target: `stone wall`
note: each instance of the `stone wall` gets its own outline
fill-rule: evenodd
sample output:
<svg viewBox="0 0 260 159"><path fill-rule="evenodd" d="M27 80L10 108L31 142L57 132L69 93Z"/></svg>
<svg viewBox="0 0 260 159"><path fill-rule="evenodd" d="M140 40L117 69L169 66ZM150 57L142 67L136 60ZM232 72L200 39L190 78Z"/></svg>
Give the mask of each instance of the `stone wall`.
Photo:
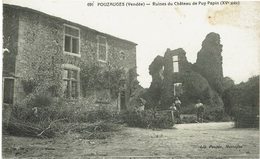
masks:
<svg viewBox="0 0 260 159"><path fill-rule="evenodd" d="M54 84L61 88L62 76L62 64L70 64L80 68L85 63L95 63L101 66L105 69L110 65L110 67L123 67L126 73L126 77L130 69L136 69L136 44L97 31L75 23L71 22L36 11L26 8L7 5L4 5L5 10L9 11L8 13L20 15L15 20L7 18L6 22L4 22L4 25L12 26L11 28L15 27L17 34L13 39L17 39L17 49L16 68L15 73L17 77L15 92L16 96L15 101L18 102L25 98L25 94L22 83L22 79L30 79L39 78L38 81L42 81ZM63 53L64 37L64 24L78 28L80 31L80 57L66 54ZM100 35L106 37L107 43L108 59L106 63L97 61L97 36ZM128 99L130 95L127 87L128 93L126 97ZM80 89L81 94L80 97L82 96L82 91L88 91ZM8 31L4 32L8 34Z"/></svg>
<svg viewBox="0 0 260 159"><path fill-rule="evenodd" d="M164 55L164 68L163 75L164 77L162 87L161 106L164 109L166 109L170 107L174 100L174 84L177 83L183 83L182 78L181 78L183 73L190 69L189 66L189 64L186 58L186 52L181 48L173 50L167 49L167 50ZM178 72L174 72L173 67L173 56L178 56L178 60L179 70Z"/></svg>
<svg viewBox="0 0 260 159"><path fill-rule="evenodd" d="M3 48L7 48L9 51L9 53L7 52L4 53L3 58L3 76L6 77L13 77L15 72L15 61L17 53L18 45L18 15L17 13L12 11L12 9L8 8L3 8Z"/></svg>

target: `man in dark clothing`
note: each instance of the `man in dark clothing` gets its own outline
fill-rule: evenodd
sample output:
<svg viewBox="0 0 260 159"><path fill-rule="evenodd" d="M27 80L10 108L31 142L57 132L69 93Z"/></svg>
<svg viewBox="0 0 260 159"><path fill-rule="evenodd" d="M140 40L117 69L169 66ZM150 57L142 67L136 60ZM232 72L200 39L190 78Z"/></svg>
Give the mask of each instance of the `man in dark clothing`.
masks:
<svg viewBox="0 0 260 159"><path fill-rule="evenodd" d="M203 122L204 107L204 105L199 101L201 100L198 100L196 105L195 106L197 114L197 121L199 122Z"/></svg>

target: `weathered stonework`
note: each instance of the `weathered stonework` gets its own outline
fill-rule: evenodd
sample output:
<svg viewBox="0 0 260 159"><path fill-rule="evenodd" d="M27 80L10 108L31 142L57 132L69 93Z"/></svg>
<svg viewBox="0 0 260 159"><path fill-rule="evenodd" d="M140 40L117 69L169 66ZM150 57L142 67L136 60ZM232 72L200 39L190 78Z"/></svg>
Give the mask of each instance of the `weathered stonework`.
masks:
<svg viewBox="0 0 260 159"><path fill-rule="evenodd" d="M163 76L163 65L164 58L161 56L157 56L154 60L149 67L149 73L152 77L152 81L149 89L147 93L148 93L146 98L150 98L146 100L149 102L147 104L148 106L154 108L158 106L161 97L162 83L164 77Z"/></svg>
<svg viewBox="0 0 260 159"><path fill-rule="evenodd" d="M218 107L223 108L223 102L221 98L221 93L223 76L222 65L222 55L221 57L222 46L220 43L220 38L218 34L214 33L207 34L207 36L202 45L202 49L198 54L198 58L196 63L192 64L188 62L186 56L186 52L181 48L174 50L167 49L165 53L164 57L156 57L154 61L150 64L149 70L152 77L152 82L148 92L153 95L161 98L157 100L157 106L160 109L167 109L171 106L174 101L175 97L179 97L181 99L183 107L188 107L192 108L198 99L201 99L203 103L211 107ZM176 84L180 84L181 93L176 93L177 91L174 85ZM178 68L174 68L174 61L178 63ZM162 79L160 73L163 68ZM157 98L147 99L152 101Z"/></svg>
<svg viewBox="0 0 260 159"><path fill-rule="evenodd" d="M3 33L4 31L3 40L3 48L8 48L9 52L10 53L5 52L3 58L3 76L8 77L14 77L15 69L15 61L17 53L18 45L18 40L17 42L18 36L18 14L14 12L12 12L12 10L8 8L4 8L3 17L3 18L6 22L7 23L3 23ZM11 23L14 25L9 25Z"/></svg>
<svg viewBox="0 0 260 159"><path fill-rule="evenodd" d="M189 64L186 58L186 53L183 49L179 48L180 49L173 50L167 49L164 56L164 67L163 76L164 76L162 88L161 104L163 109L166 109L170 107L173 102L174 98L174 84L177 83L182 83L182 79L181 78L183 73L190 69L189 66ZM179 70L178 72L174 72L173 67L173 56L178 56L178 60Z"/></svg>
<svg viewBox="0 0 260 159"><path fill-rule="evenodd" d="M221 56L222 48L222 44L220 44L220 38L219 34L213 32L208 34L202 44L202 49L198 52L197 56L197 60L195 64L195 68L197 72L199 72L202 76L206 78L212 87L220 94L222 94L223 90L223 78L222 59L222 54Z"/></svg>
<svg viewBox="0 0 260 159"><path fill-rule="evenodd" d="M87 63L101 65L105 70L108 66L113 67L124 68L127 78L130 69L136 69L136 44L132 42L112 36L66 20L48 15L31 9L8 5L4 5L4 36L9 38L4 40L4 45L10 50L12 58L5 56L4 59L9 58L9 63L4 64L4 72L13 72L16 76L14 93L15 95L15 103L18 103L26 97L22 84L22 80L27 79L35 79L40 82L42 82L43 87L45 87L47 83L61 88L63 64L70 64L81 69L82 65ZM75 27L80 30L80 43L79 48L80 56L69 55L64 53L64 25ZM97 36L102 36L106 38L107 44L107 54L108 58L106 62L100 62L97 55L98 45ZM129 85L130 81L126 78L126 104L129 99L130 95ZM79 97L82 98L82 92L88 91L79 86L80 92ZM113 100L111 103L115 103Z"/></svg>

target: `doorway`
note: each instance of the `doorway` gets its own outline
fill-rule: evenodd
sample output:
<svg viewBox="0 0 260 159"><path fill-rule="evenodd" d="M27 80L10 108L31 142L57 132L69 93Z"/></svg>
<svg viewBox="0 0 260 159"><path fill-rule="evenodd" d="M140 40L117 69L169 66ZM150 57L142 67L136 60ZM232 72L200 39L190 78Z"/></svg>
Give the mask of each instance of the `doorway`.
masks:
<svg viewBox="0 0 260 159"><path fill-rule="evenodd" d="M125 90L121 90L123 91L120 91L120 110L126 110L126 99L124 98L126 98L125 94Z"/></svg>
<svg viewBox="0 0 260 159"><path fill-rule="evenodd" d="M3 99L3 103L8 104L13 104L14 90L14 79L12 78L4 78L3 85L4 83L3 93L4 97Z"/></svg>

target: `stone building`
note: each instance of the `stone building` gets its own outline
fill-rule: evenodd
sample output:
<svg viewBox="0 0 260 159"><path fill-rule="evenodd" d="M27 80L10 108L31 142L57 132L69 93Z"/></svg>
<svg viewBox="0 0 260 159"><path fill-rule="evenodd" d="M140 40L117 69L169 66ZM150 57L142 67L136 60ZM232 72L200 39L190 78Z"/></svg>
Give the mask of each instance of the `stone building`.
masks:
<svg viewBox="0 0 260 159"><path fill-rule="evenodd" d="M113 36L64 19L56 17L28 8L18 6L3 4L3 47L10 51L4 53L3 66L3 102L6 104L15 104L21 102L26 96L23 80L29 80L38 78L37 82L59 83L57 89L61 90L63 98L72 99L84 99L89 90L82 88L81 76L82 64L95 64L105 69L115 67L123 69L125 73L119 95L115 100L109 99L107 103L115 102L117 106L115 109L126 109L130 96L130 82L128 77L130 70L136 71L136 43ZM101 96L107 91L103 89L102 93L94 92L95 96L95 101L102 100Z"/></svg>
<svg viewBox="0 0 260 159"><path fill-rule="evenodd" d="M167 109L171 106L174 101L175 97L179 97L182 101L182 106L188 109L192 109L197 100L200 99L204 102L203 103L211 107L215 107L223 108L223 102L221 98L223 87L222 89L223 81L222 56L221 54L222 50L222 46L220 43L220 36L215 33L209 33L206 37L202 44L202 48L198 53L197 61L193 64L189 62L186 57L186 52L181 48L173 50L167 49L164 56L157 56L151 64L149 68L149 72L152 77L152 81L147 93L151 96L157 96L147 100L153 101L150 103L157 103L153 106L157 106L161 109Z"/></svg>

